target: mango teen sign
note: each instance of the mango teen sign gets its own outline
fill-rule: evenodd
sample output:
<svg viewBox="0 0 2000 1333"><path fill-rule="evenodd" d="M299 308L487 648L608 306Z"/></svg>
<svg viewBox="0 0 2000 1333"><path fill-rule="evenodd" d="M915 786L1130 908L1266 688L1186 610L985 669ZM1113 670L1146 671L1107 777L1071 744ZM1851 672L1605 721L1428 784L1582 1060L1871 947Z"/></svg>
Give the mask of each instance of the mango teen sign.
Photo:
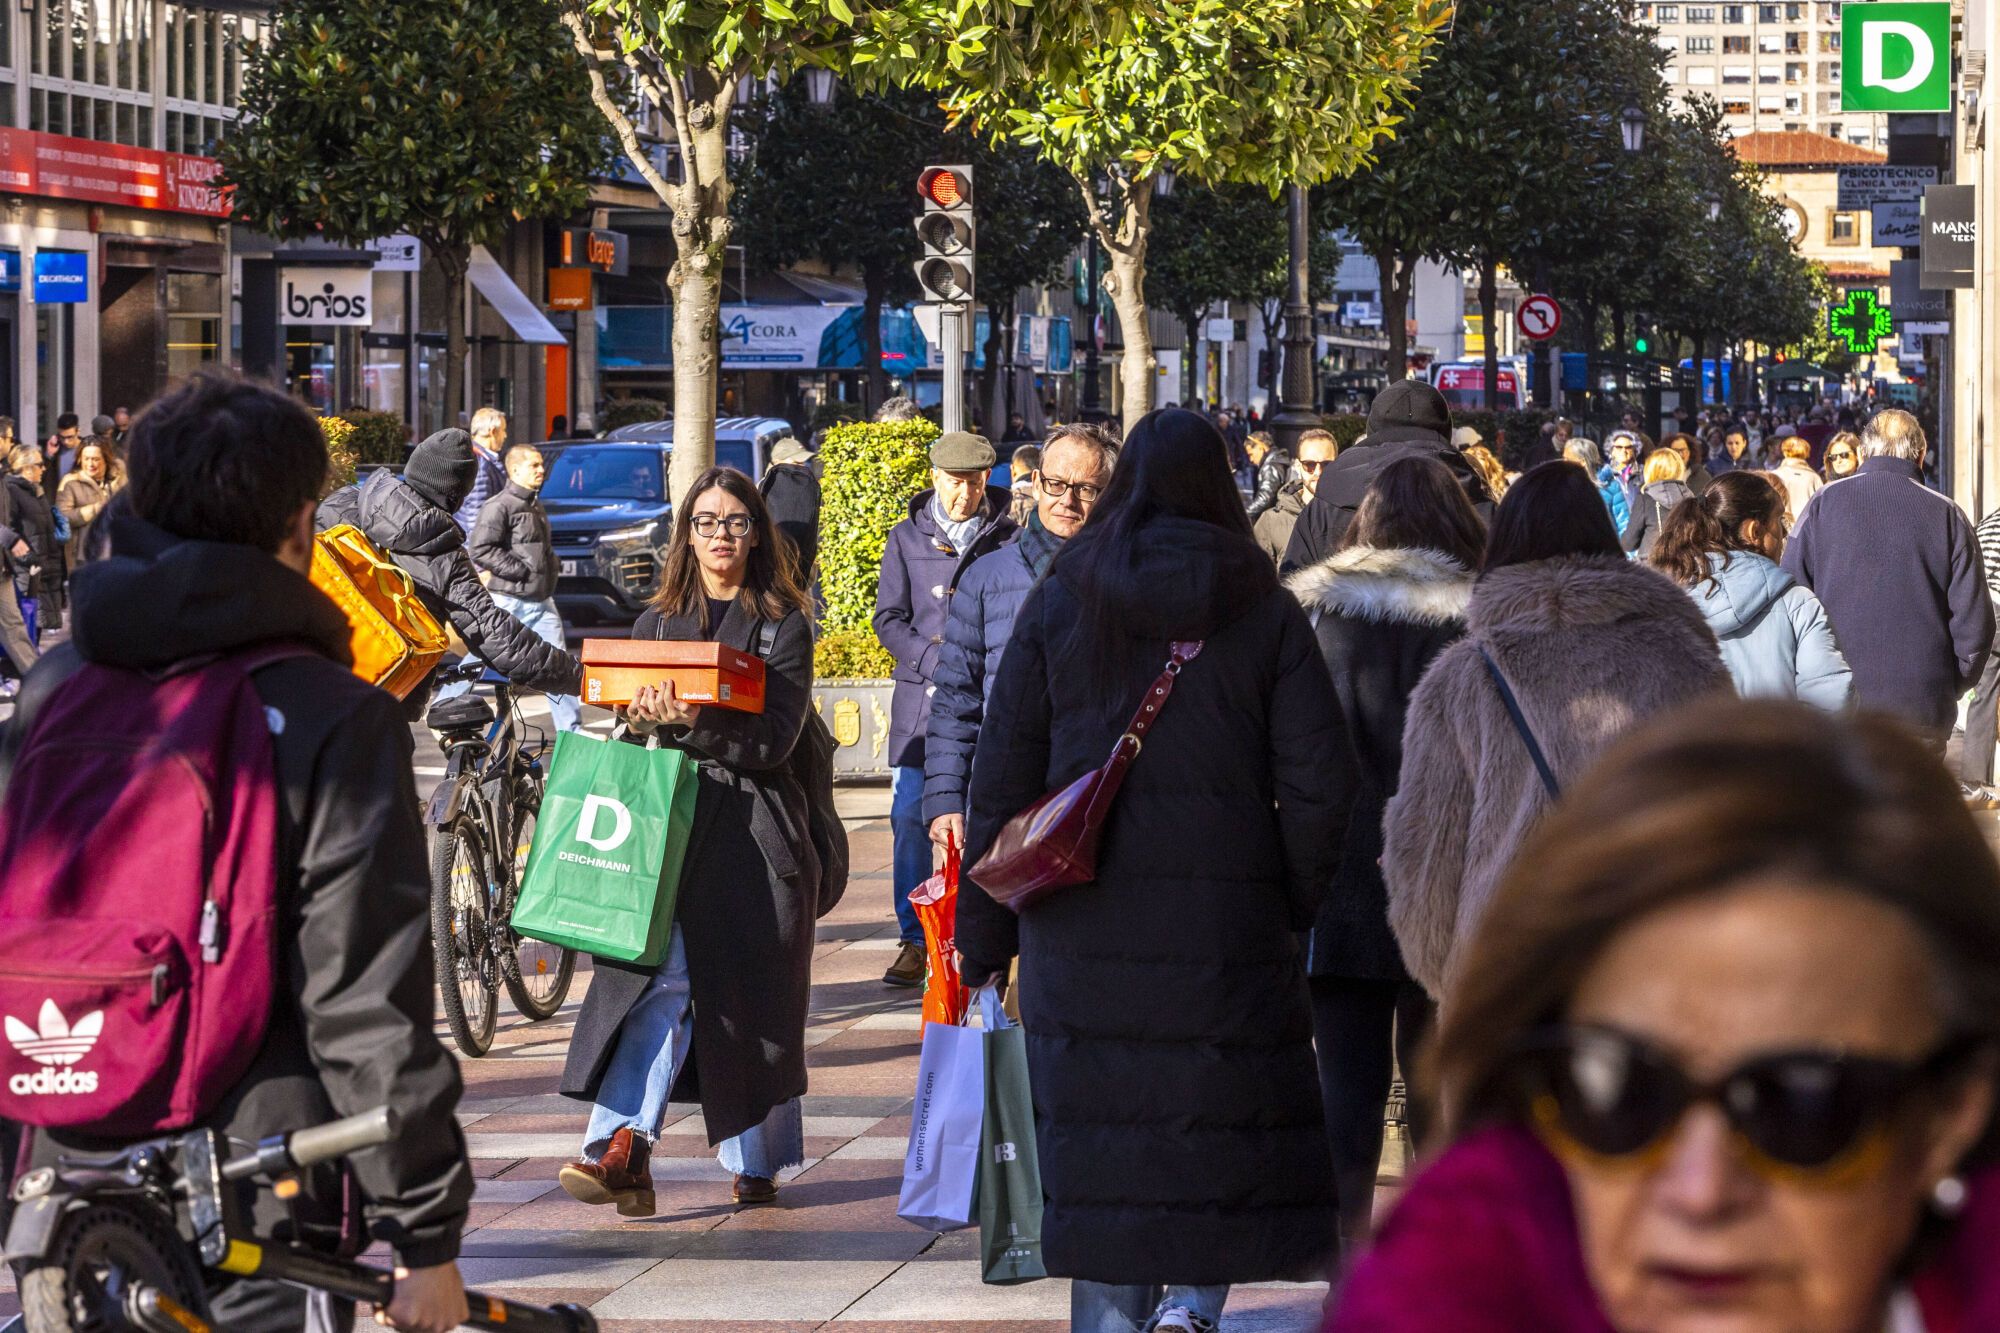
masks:
<svg viewBox="0 0 2000 1333"><path fill-rule="evenodd" d="M1945 112L1950 110L1950 38L1951 8L1949 0L1881 0L1875 3L1850 3L1842 8L1842 107L1852 112Z"/></svg>

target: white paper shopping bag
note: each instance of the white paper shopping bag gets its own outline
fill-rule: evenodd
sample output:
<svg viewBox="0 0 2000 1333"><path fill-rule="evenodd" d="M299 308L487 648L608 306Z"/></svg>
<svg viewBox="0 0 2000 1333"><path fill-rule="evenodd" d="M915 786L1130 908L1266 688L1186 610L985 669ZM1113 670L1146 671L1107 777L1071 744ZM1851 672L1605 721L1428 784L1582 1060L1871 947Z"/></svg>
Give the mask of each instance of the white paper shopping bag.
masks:
<svg viewBox="0 0 2000 1333"><path fill-rule="evenodd" d="M929 1229L943 1231L968 1227L975 1219L975 1198L984 1111L984 1055L981 1031L935 1021L925 1027L898 1213L905 1220Z"/></svg>

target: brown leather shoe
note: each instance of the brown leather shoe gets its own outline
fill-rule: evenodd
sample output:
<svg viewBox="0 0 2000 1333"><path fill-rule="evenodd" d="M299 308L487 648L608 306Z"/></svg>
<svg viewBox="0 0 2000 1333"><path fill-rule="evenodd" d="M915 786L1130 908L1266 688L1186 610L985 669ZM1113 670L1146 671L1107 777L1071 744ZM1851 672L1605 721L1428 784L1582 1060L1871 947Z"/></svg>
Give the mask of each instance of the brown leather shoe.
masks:
<svg viewBox="0 0 2000 1333"><path fill-rule="evenodd" d="M736 1203L741 1206L758 1206L774 1203L777 1196L777 1186L774 1180L746 1175L737 1175L734 1179L733 1196Z"/></svg>
<svg viewBox="0 0 2000 1333"><path fill-rule="evenodd" d="M921 945L904 942L895 961L883 976L884 983L893 986L911 988L921 986L926 978L927 963L925 951Z"/></svg>
<svg viewBox="0 0 2000 1333"><path fill-rule="evenodd" d="M571 1197L590 1205L615 1204L619 1215L629 1217L649 1217L656 1212L655 1191L649 1168L650 1144L627 1127L616 1131L598 1162L574 1161L564 1166L559 1173L559 1182Z"/></svg>

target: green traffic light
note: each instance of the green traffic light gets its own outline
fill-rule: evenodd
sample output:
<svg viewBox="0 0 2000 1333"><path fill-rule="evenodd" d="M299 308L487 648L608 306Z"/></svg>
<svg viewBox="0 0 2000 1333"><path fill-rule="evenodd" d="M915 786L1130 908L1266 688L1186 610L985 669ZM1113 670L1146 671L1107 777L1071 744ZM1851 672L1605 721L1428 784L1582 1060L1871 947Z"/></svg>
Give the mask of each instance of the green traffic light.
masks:
<svg viewBox="0 0 2000 1333"><path fill-rule="evenodd" d="M1648 340L1643 337L1635 339L1634 346L1635 352L1639 354L1645 354L1649 348Z"/></svg>

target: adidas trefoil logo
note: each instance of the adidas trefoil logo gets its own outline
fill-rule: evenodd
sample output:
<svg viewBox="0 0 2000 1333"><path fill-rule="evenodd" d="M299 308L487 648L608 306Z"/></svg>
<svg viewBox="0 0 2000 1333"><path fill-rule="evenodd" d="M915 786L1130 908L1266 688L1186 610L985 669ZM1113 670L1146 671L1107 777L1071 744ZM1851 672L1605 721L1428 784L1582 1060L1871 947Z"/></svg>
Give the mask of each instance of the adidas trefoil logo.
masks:
<svg viewBox="0 0 2000 1333"><path fill-rule="evenodd" d="M105 1026L102 1010L88 1013L71 1025L52 999L45 999L38 1017L39 1030L10 1015L3 1018L7 1038L14 1048L42 1067L31 1074L15 1074L9 1079L8 1090L15 1095L86 1095L97 1091L98 1074L71 1068L93 1049Z"/></svg>

